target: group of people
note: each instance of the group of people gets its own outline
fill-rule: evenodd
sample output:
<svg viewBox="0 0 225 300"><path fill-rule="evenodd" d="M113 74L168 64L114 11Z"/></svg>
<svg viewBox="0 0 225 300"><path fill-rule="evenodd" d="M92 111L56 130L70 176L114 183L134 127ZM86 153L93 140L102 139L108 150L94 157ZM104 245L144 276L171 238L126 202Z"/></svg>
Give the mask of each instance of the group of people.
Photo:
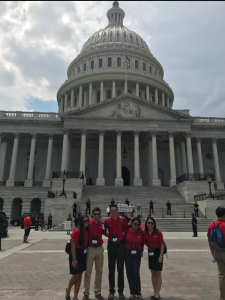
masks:
<svg viewBox="0 0 225 300"><path fill-rule="evenodd" d="M159 299L162 280L161 272L163 267L164 241L161 231L157 229L155 220L151 217L147 218L143 229L139 218L133 218L130 226L125 218L119 215L117 204L110 204L110 216L101 223L101 210L97 207L93 208L92 213L93 218L90 221L88 215L81 216L78 227L74 230L71 236L71 250L69 254L69 263L71 278L66 290L65 299L70 300L70 291L74 285L74 300L77 300L83 272L85 272L84 279L83 300L88 300L90 292L90 280L94 262L95 264L95 278L94 291L96 299L103 299L101 292L102 276L104 257L103 241L102 236L108 237L108 267L109 291L108 300L113 300L115 292L115 267L117 263L118 281L118 291L120 300L124 300L124 264L125 262L126 272L130 290L130 300L134 299L136 295L139 299L143 299L141 291L140 268L144 245L148 247L148 259L152 277L153 291L152 299Z"/></svg>

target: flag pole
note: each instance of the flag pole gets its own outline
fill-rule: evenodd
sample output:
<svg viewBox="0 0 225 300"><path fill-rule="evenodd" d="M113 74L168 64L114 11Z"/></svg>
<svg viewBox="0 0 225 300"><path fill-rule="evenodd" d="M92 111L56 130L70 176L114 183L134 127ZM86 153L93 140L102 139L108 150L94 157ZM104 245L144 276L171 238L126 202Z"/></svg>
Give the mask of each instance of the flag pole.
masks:
<svg viewBox="0 0 225 300"><path fill-rule="evenodd" d="M125 88L125 94L127 94L127 70L126 61L125 63L126 75ZM126 50L125 53L125 61L126 59L127 54L126 56Z"/></svg>

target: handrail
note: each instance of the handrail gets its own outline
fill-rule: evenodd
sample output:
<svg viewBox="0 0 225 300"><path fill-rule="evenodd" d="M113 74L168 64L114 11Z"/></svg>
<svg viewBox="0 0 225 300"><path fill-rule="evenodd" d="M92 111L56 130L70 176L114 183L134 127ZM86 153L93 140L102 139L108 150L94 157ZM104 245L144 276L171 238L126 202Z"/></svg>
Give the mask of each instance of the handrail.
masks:
<svg viewBox="0 0 225 300"><path fill-rule="evenodd" d="M71 178L84 179L84 177L83 172L79 172L67 171L66 173L66 177L67 179ZM53 171L52 173L52 177L53 179L58 178L62 178L62 176L63 172L61 171Z"/></svg>
<svg viewBox="0 0 225 300"><path fill-rule="evenodd" d="M208 177L211 177L212 179L212 181L214 181L214 177L213 174L196 173L186 173L181 175L176 178L176 182L177 184L185 181L206 181Z"/></svg>

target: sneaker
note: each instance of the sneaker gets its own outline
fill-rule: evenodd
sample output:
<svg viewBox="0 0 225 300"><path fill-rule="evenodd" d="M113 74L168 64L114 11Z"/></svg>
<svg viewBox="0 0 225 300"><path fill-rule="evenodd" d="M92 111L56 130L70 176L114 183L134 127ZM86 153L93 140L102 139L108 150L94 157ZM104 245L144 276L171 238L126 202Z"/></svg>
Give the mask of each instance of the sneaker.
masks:
<svg viewBox="0 0 225 300"><path fill-rule="evenodd" d="M114 294L112 293L110 293L108 297L108 300L114 300Z"/></svg>
<svg viewBox="0 0 225 300"><path fill-rule="evenodd" d="M104 299L101 294L97 294L96 296L95 294L95 298L100 300Z"/></svg>
<svg viewBox="0 0 225 300"><path fill-rule="evenodd" d="M89 300L89 296L88 295L84 295L82 299L83 300Z"/></svg>
<svg viewBox="0 0 225 300"><path fill-rule="evenodd" d="M121 300L125 300L125 297L123 293L119 293L119 299Z"/></svg>

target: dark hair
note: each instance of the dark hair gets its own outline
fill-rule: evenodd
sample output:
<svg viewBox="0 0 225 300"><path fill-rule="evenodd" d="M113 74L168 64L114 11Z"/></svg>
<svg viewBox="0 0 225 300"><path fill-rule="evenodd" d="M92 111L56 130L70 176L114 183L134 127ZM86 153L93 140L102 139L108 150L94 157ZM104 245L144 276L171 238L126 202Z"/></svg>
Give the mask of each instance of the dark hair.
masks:
<svg viewBox="0 0 225 300"><path fill-rule="evenodd" d="M141 220L139 218L135 217L131 220L131 223L130 227L132 227L132 224L136 221L138 221L140 224L141 226Z"/></svg>
<svg viewBox="0 0 225 300"><path fill-rule="evenodd" d="M153 217L149 217L146 219L145 226L145 232L148 232L148 229L147 224L148 220L152 220L154 222L153 233L154 235L158 233L158 230L156 226L156 222L154 218Z"/></svg>
<svg viewBox="0 0 225 300"><path fill-rule="evenodd" d="M192 216L194 216L194 213L192 213Z"/></svg>
<svg viewBox="0 0 225 300"><path fill-rule="evenodd" d="M86 246L85 244L84 246L84 233L85 235L84 228L85 230L84 226L83 221L84 218L88 218L89 221L89 219L88 215L82 215L84 216L80 216L82 217L80 218L78 227L80 231L79 242L79 243L81 247Z"/></svg>
<svg viewBox="0 0 225 300"><path fill-rule="evenodd" d="M218 218L223 217L225 217L225 208L223 207L218 207L215 212Z"/></svg>
<svg viewBox="0 0 225 300"><path fill-rule="evenodd" d="M115 207L117 210L117 205L115 204L111 204L110 207L110 211L112 207Z"/></svg>
<svg viewBox="0 0 225 300"><path fill-rule="evenodd" d="M92 214L96 211L100 212L101 215L101 209L98 207L94 207L92 210Z"/></svg>
<svg viewBox="0 0 225 300"><path fill-rule="evenodd" d="M151 213L149 213L147 217L147 219L151 217Z"/></svg>

